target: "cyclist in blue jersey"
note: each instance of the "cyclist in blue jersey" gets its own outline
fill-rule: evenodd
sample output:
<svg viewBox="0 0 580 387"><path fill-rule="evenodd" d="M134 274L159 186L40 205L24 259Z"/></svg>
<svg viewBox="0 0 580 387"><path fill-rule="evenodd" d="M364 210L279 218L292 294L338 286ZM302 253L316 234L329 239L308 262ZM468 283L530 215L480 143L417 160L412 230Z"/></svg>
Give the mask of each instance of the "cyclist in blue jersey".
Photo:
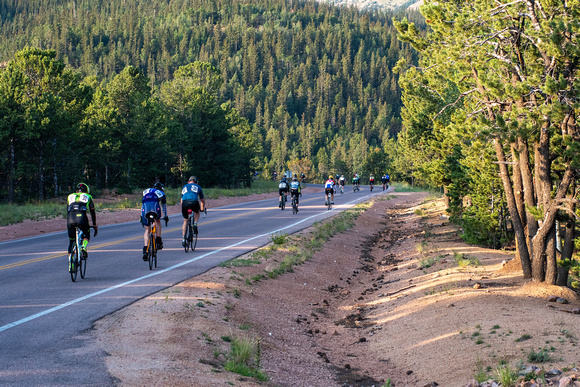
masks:
<svg viewBox="0 0 580 387"><path fill-rule="evenodd" d="M166 227L169 220L166 205L166 196L163 190L164 187L162 183L158 182L154 184L153 188L146 189L143 193L141 213L141 222L145 228L144 236L143 259L144 261L148 260L147 247L148 241L152 226L151 221L146 217L150 213L155 214L155 221L157 230L157 234L155 243L158 250L162 250L163 246L161 235L161 206L162 208Z"/></svg>
<svg viewBox="0 0 580 387"><path fill-rule="evenodd" d="M197 176L191 176L188 181L188 184L185 185L182 190L181 202L182 208L182 215L184 219L182 227L182 233L183 237L182 244L185 248L186 244L186 240L185 238L188 219L188 209L192 209L194 216L194 232L197 233L197 222L200 216L200 211L204 211L205 203L204 195L202 189L198 184Z"/></svg>
<svg viewBox="0 0 580 387"><path fill-rule="evenodd" d="M299 183L297 177L295 174L290 184L290 192L291 196L294 196L296 201L296 205L298 206L299 202L299 196L301 196L301 188L300 181ZM295 211L298 212L298 209Z"/></svg>

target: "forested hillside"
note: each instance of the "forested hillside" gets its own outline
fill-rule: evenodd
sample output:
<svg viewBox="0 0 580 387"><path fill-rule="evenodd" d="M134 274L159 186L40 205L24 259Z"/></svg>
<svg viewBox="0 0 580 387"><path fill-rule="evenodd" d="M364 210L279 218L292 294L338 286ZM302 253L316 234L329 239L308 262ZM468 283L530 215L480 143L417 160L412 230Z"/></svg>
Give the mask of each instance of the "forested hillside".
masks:
<svg viewBox="0 0 580 387"><path fill-rule="evenodd" d="M249 125L254 142L245 150L251 152L251 169L259 170L267 176L288 168L306 173L312 179L330 173L384 173L389 166L389 156L383 153L400 129L400 91L396 75L390 70L402 56L412 63L416 61L409 46L399 43L389 13L371 12L308 1L261 0L253 2L239 1L172 0L166 1L116 0L111 1L1 0L0 61L8 62L25 46L55 50L56 56L94 90L87 102L95 108L95 98L108 99L114 78L133 65L149 83L152 99L167 101L170 93L163 94L179 67L197 61L206 62L218 69L221 82L213 91L217 105L227 102ZM100 161L128 146L127 131L120 127L86 143L78 153L92 152L91 163L97 160L103 164L99 174L85 175L90 166L79 165L74 177L93 180L98 185L134 185L143 181L130 176L136 165L144 160L142 156L120 158L114 166ZM139 167L140 173L162 173L164 179L177 183L183 173L200 173L199 157L186 150L176 150L180 143L171 133L174 116L169 121L159 120L151 132L135 133L140 141L161 136L174 143L162 158L146 157L152 169ZM42 174L38 165L28 160L15 160L15 176ZM85 131L94 132L95 116L103 113L92 110L93 119L84 119ZM9 165L5 163L2 170L3 189L8 190ZM236 178L222 176L211 184L236 184ZM44 183L42 198L53 179L38 176ZM9 156L8 142L2 141L2 155ZM129 148L134 154L140 143L133 140ZM137 120L152 121L135 110ZM115 121L100 117L108 124Z"/></svg>

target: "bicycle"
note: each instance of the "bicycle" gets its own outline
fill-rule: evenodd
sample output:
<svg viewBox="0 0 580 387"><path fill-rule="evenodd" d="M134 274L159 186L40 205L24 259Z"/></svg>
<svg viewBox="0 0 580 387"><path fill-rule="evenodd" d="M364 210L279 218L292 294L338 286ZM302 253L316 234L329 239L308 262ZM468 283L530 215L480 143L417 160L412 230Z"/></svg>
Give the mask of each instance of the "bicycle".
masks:
<svg viewBox="0 0 580 387"><path fill-rule="evenodd" d="M193 211L190 207L188 210L188 220L185 239L186 239L185 252L187 253L190 248L192 252L196 249L198 235L198 231L197 226L194 225L194 215ZM204 209L204 217L207 212Z"/></svg>
<svg viewBox="0 0 580 387"><path fill-rule="evenodd" d="M344 185L340 185L340 193L343 194L344 194Z"/></svg>
<svg viewBox="0 0 580 387"><path fill-rule="evenodd" d="M147 253L149 268L151 270L157 267L157 253L158 251L156 243L157 232L156 225L157 214L152 212L145 215L149 221L149 224L151 224L151 228L148 241L147 248Z"/></svg>
<svg viewBox="0 0 580 387"><path fill-rule="evenodd" d="M327 195L327 209L330 210L332 209L332 200L331 202L332 195L330 191Z"/></svg>
<svg viewBox="0 0 580 387"><path fill-rule="evenodd" d="M296 196L292 195L292 200L291 202L293 214L297 214L298 212L298 206Z"/></svg>
<svg viewBox="0 0 580 387"><path fill-rule="evenodd" d="M359 186L358 184L354 184L353 187L353 192L361 191L360 190Z"/></svg>
<svg viewBox="0 0 580 387"><path fill-rule="evenodd" d="M69 272L71 276L71 280L74 282L76 281L78 273L80 272L81 278L84 279L86 272L86 258L80 254L84 233L79 227L75 226L76 232L76 240L71 253L69 256ZM90 226L90 228L94 229L94 236L97 236L98 229L94 226Z"/></svg>
<svg viewBox="0 0 580 387"><path fill-rule="evenodd" d="M373 190L374 184L372 183L370 183L370 192L374 191Z"/></svg>
<svg viewBox="0 0 580 387"><path fill-rule="evenodd" d="M282 194L282 198L280 207L282 211L285 209L285 204L287 200L285 193L283 196Z"/></svg>

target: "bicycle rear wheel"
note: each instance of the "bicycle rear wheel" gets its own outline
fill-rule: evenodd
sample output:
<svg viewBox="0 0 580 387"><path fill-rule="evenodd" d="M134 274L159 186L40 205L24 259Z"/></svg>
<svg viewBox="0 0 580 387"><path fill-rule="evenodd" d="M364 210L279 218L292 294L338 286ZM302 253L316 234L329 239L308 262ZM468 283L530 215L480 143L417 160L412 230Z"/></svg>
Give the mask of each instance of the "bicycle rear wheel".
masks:
<svg viewBox="0 0 580 387"><path fill-rule="evenodd" d="M76 281L78 270L78 250L76 246L76 244L73 248L71 256L72 258L72 268L69 261L69 271L71 276L71 280L74 282Z"/></svg>
<svg viewBox="0 0 580 387"><path fill-rule="evenodd" d="M286 199L285 194L282 198L281 203L281 210L284 210L285 208Z"/></svg>
<svg viewBox="0 0 580 387"><path fill-rule="evenodd" d="M332 208L331 194L329 193L327 198L327 202L328 210L331 210Z"/></svg>
<svg viewBox="0 0 580 387"><path fill-rule="evenodd" d="M294 197L292 200L292 208L293 214L297 214L297 209L296 200Z"/></svg>

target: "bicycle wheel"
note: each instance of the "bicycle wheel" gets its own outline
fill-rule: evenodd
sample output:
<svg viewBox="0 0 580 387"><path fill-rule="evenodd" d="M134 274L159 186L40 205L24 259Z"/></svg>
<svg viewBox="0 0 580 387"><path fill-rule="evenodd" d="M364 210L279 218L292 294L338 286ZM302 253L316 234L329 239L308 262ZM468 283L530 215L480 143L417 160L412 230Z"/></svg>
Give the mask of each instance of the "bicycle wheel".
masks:
<svg viewBox="0 0 580 387"><path fill-rule="evenodd" d="M149 269L152 270L153 266L153 261L155 253L155 242L154 238L152 234L149 235L148 253L148 257Z"/></svg>
<svg viewBox="0 0 580 387"><path fill-rule="evenodd" d="M71 256L72 256L72 269L69 262L69 271L71 276L71 280L74 282L76 281L78 270L78 250L76 244L73 248Z"/></svg>
<svg viewBox="0 0 580 387"><path fill-rule="evenodd" d="M80 255L78 263L79 262L78 268L80 272L81 278L83 279L85 278L86 270L86 259L81 256Z"/></svg>
<svg viewBox="0 0 580 387"><path fill-rule="evenodd" d="M292 208L293 214L297 214L297 209L296 200L293 196L292 203Z"/></svg>
<svg viewBox="0 0 580 387"><path fill-rule="evenodd" d="M281 210L284 210L285 209L285 205L286 199L285 194L282 198L281 203Z"/></svg>
<svg viewBox="0 0 580 387"><path fill-rule="evenodd" d="M331 194L329 192L328 196L327 201L328 210L331 210L332 208Z"/></svg>
<svg viewBox="0 0 580 387"><path fill-rule="evenodd" d="M189 221L186 227L185 242L185 244L184 249L186 253L188 252L190 243L190 236L192 233L192 228L190 223Z"/></svg>
<svg viewBox="0 0 580 387"><path fill-rule="evenodd" d="M192 231L194 230L192 230L190 242L189 242L192 253L195 249L197 244L198 235L199 234Z"/></svg>

